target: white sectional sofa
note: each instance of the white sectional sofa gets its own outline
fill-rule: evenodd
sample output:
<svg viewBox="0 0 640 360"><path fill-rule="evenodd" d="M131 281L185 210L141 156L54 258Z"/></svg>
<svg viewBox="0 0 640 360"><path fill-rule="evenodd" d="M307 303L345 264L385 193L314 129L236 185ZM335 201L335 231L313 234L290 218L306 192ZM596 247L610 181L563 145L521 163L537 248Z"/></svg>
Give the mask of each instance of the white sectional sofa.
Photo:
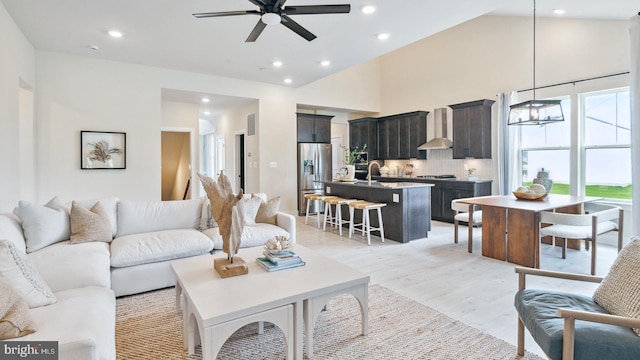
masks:
<svg viewBox="0 0 640 360"><path fill-rule="evenodd" d="M208 255L222 244L217 228L208 226L210 213L207 200L198 199L166 202L141 202L123 201L113 198L99 200L109 218L113 239L109 242L84 242L76 244L66 239L49 244L32 238L39 234L59 233L58 239L66 237L57 225L48 218L35 225L33 213L51 210L38 207L28 215L24 206L18 209L17 214L0 214L0 249L9 247L26 257L56 298L54 303L29 309L37 332L15 339L20 340L59 341L60 359L115 359L115 297L173 286L175 281L169 263L175 259ZM244 227L242 247L262 245L275 235L288 235L295 242L295 217L278 211L275 224L250 223ZM94 200L81 202L88 209L95 204ZM59 205L56 216L64 211ZM260 194L261 198L266 200L265 194Z"/></svg>

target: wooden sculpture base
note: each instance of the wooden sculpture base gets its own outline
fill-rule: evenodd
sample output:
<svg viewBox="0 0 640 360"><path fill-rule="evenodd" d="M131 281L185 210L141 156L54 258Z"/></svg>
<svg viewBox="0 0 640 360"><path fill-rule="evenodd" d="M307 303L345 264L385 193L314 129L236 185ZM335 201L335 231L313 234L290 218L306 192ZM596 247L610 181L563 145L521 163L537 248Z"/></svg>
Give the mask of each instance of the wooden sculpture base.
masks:
<svg viewBox="0 0 640 360"><path fill-rule="evenodd" d="M233 263L229 262L226 258L218 258L214 259L214 268L219 275L223 278L231 277L241 275L248 274L248 266L242 258L235 256L233 259Z"/></svg>

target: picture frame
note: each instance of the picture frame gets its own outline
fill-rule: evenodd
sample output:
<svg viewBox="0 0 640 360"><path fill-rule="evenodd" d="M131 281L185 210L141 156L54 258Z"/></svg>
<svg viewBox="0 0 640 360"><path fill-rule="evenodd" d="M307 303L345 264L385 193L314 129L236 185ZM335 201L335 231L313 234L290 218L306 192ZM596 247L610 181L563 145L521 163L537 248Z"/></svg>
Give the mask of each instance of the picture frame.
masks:
<svg viewBox="0 0 640 360"><path fill-rule="evenodd" d="M81 169L86 170L103 170L126 169L126 133L122 132L86 131L82 130L80 136L80 157Z"/></svg>

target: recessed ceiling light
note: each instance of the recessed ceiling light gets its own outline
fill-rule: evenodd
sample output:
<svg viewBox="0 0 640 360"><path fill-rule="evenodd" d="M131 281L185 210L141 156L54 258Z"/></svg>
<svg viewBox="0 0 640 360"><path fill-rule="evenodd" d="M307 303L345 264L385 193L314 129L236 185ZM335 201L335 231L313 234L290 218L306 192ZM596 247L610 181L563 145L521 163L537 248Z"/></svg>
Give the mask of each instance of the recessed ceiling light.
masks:
<svg viewBox="0 0 640 360"><path fill-rule="evenodd" d="M290 84L292 83L292 79L290 78L285 78L284 81L286 84Z"/></svg>
<svg viewBox="0 0 640 360"><path fill-rule="evenodd" d="M200 100L204 103L208 103L210 100L211 99L205 97Z"/></svg>
<svg viewBox="0 0 640 360"><path fill-rule="evenodd" d="M204 111L204 115L210 115L210 112L208 111Z"/></svg>
<svg viewBox="0 0 640 360"><path fill-rule="evenodd" d="M561 9L555 9L553 10L554 14L558 15L562 15L565 14L565 10Z"/></svg>
<svg viewBox="0 0 640 360"><path fill-rule="evenodd" d="M107 33L112 37L117 38L121 38L123 35L123 33L117 30L111 30Z"/></svg>
<svg viewBox="0 0 640 360"><path fill-rule="evenodd" d="M331 61L327 60L324 60L320 62L321 66L327 67L328 66L331 64Z"/></svg>
<svg viewBox="0 0 640 360"><path fill-rule="evenodd" d="M362 13L367 14L371 14L375 12L376 11L376 7L372 5L365 5L361 7L361 9Z"/></svg>
<svg viewBox="0 0 640 360"><path fill-rule="evenodd" d="M389 38L390 36L390 34L388 33L380 33L376 35L379 40L385 40Z"/></svg>
<svg viewBox="0 0 640 360"><path fill-rule="evenodd" d="M283 62L281 61L275 61L271 64L275 67L281 67L283 64Z"/></svg>

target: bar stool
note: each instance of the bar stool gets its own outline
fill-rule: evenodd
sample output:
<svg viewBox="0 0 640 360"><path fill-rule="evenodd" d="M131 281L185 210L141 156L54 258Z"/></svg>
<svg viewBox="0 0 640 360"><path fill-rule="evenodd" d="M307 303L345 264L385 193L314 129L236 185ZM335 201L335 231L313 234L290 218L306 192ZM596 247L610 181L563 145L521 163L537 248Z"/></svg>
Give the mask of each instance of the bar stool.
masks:
<svg viewBox="0 0 640 360"><path fill-rule="evenodd" d="M321 203L326 199L337 197L335 196L327 195L320 193L316 193L312 194L303 194L307 201L306 210L305 224L307 224L310 213L310 203L315 200L317 207L318 211L310 215L317 215L317 227L320 228L320 217L321 209L323 208Z"/></svg>
<svg viewBox="0 0 640 360"><path fill-rule="evenodd" d="M321 210L320 203L320 198L325 195L321 193L312 193L308 194L304 194L304 198L306 199L306 209L305 224L307 224L309 215L317 215L317 219L318 229L320 226L320 208ZM311 214L310 213L310 206L312 202L316 202L317 208L318 209L315 213Z"/></svg>
<svg viewBox="0 0 640 360"><path fill-rule="evenodd" d="M341 209L342 205L346 205L350 203L350 202L359 201L355 199L347 199L338 197L334 197L325 199L325 219L323 227L323 231L325 231L328 222L332 227L338 227L340 236L342 236L342 225L343 223ZM335 207L335 214L333 214L331 206L334 205ZM345 220L344 223L348 223Z"/></svg>
<svg viewBox="0 0 640 360"><path fill-rule="evenodd" d="M359 227L360 225L363 237L366 231L368 245L370 245L370 235L371 231L379 231L383 243L384 241L384 230L382 218L381 208L386 206L386 203L379 203L364 201L356 201L348 203L350 214L350 218L349 222L350 226L349 231L349 238L351 238L354 232L355 227ZM377 210L378 222L378 227L371 227L369 212L371 210ZM363 210L362 223L356 224L354 216L355 210Z"/></svg>

